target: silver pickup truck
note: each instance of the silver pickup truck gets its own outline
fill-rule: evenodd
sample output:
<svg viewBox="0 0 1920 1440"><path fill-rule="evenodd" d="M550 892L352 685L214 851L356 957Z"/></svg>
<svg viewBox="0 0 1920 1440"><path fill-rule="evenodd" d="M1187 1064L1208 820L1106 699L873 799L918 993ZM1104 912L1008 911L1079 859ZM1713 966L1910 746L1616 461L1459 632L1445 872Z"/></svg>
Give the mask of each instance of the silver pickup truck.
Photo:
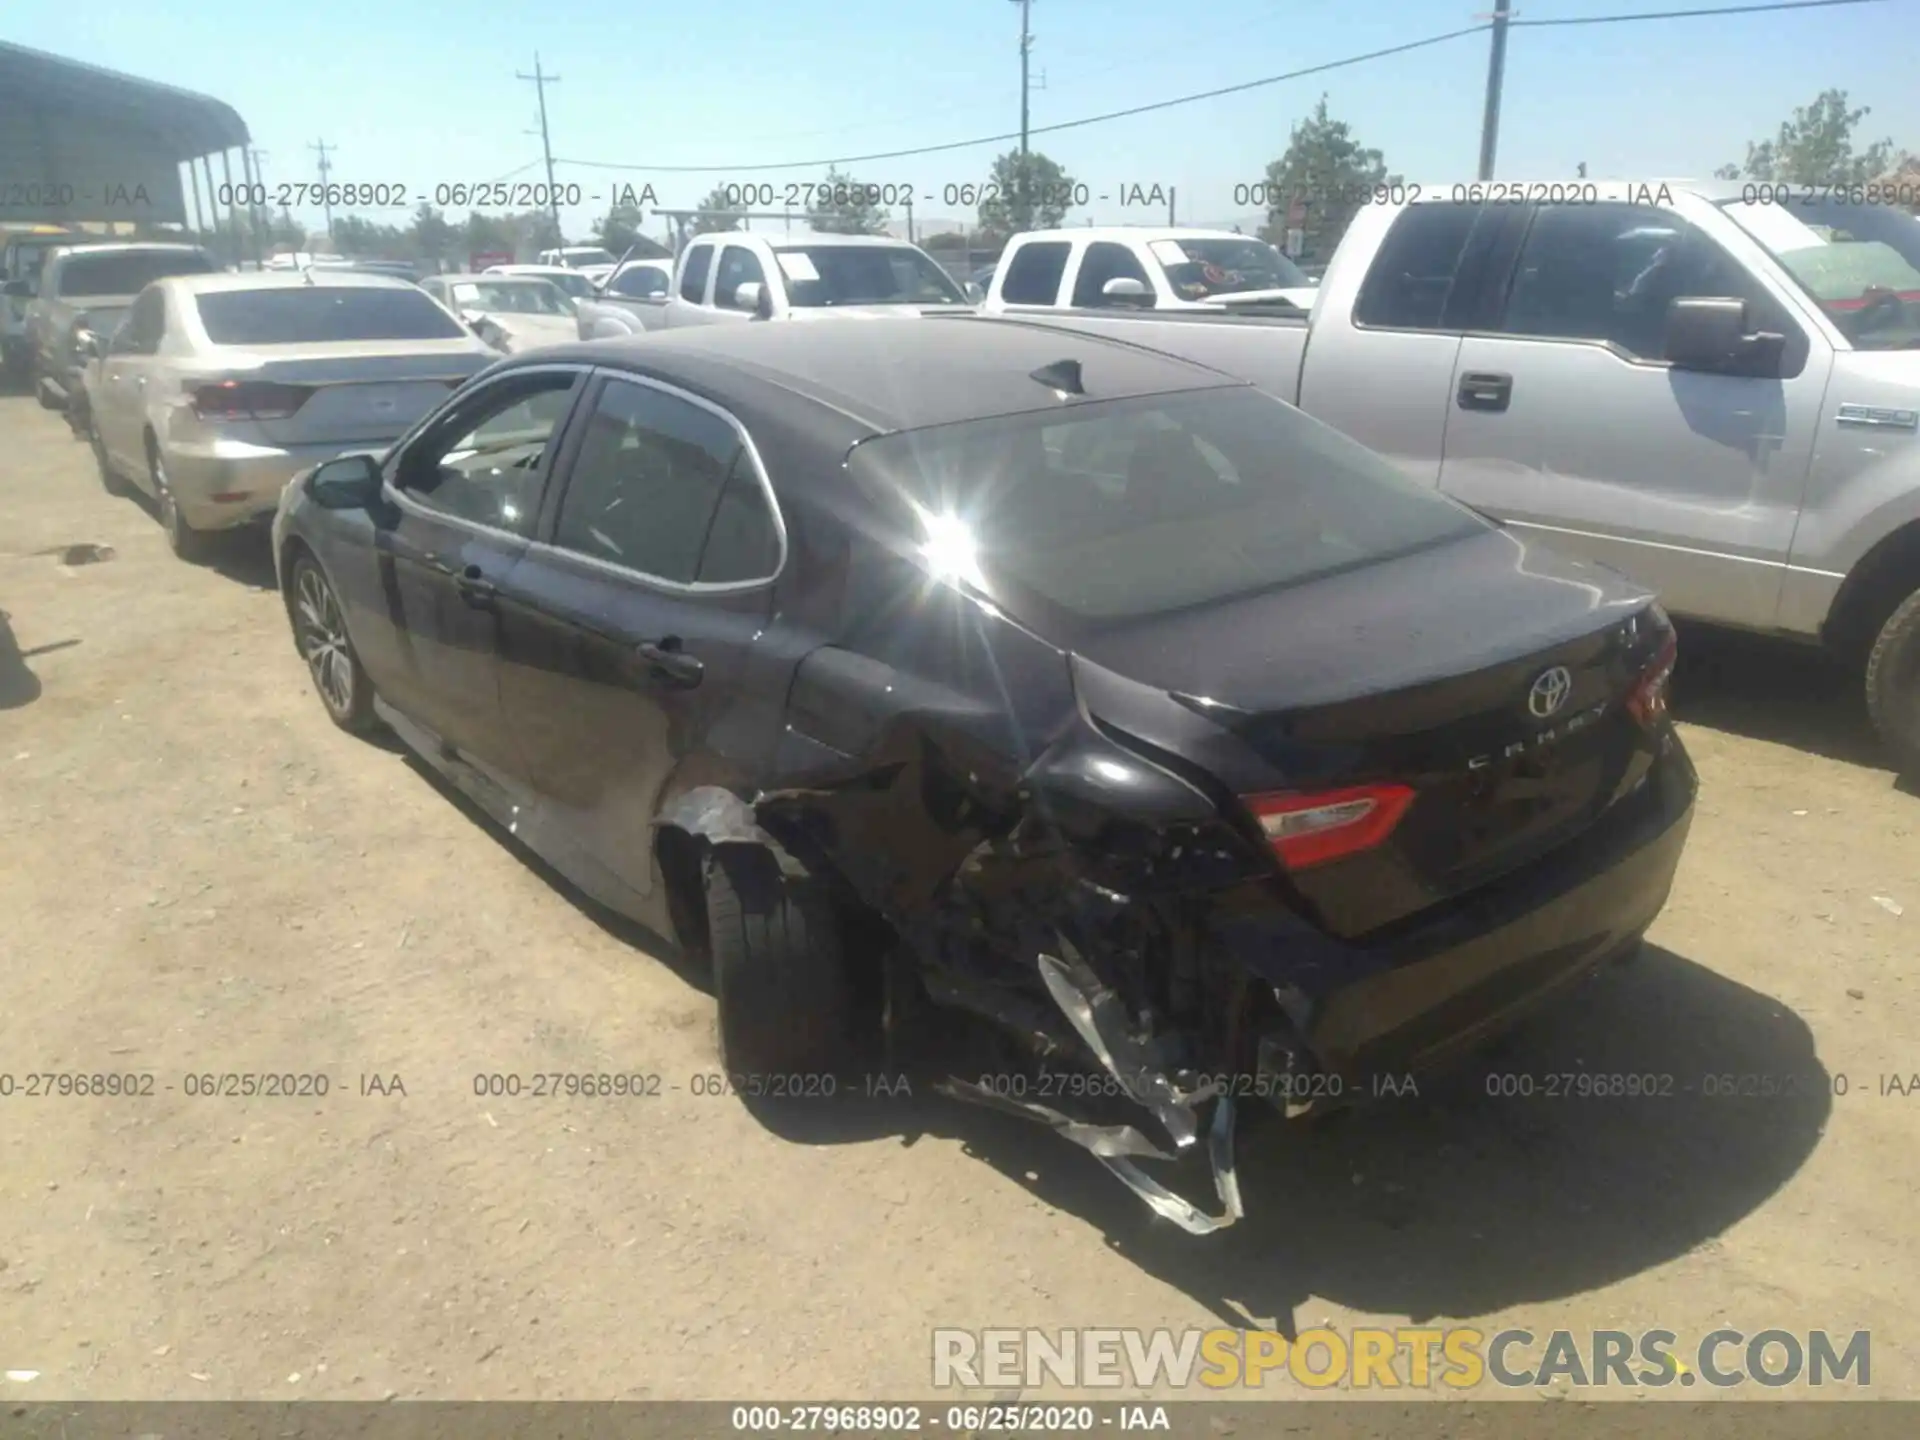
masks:
<svg viewBox="0 0 1920 1440"><path fill-rule="evenodd" d="M928 254L906 241L883 236L827 234L763 235L724 231L695 238L681 254L670 286L654 296L632 297L606 293L577 303L581 338L594 339L683 326L768 321L809 321L835 317L870 319L916 317L926 312L971 311L966 293ZM638 262L629 262L613 277L609 292Z"/></svg>
<svg viewBox="0 0 1920 1440"><path fill-rule="evenodd" d="M1787 185L1580 182L1546 187L1539 203L1481 200L1479 185L1407 186L1407 201L1364 208L1332 258L1310 315L1143 312L1125 302L1020 318L1163 349L1249 380L1370 445L1407 473L1510 525L1641 579L1676 615L1824 644L1862 669L1871 717L1901 764L1920 773L1920 219L1903 210Z"/></svg>

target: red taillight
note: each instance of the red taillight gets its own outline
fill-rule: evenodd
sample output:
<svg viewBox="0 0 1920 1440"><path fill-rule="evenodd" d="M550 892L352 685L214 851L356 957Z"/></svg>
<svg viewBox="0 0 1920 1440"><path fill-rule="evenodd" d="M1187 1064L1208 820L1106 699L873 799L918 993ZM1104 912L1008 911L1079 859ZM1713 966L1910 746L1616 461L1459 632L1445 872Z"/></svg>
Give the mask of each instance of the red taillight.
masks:
<svg viewBox="0 0 1920 1440"><path fill-rule="evenodd" d="M1315 793L1258 795L1245 798L1276 854L1289 869L1297 870L1326 863L1378 846L1394 831L1415 797L1415 791L1401 784L1378 784Z"/></svg>
<svg viewBox="0 0 1920 1440"><path fill-rule="evenodd" d="M196 416L204 420L249 419L259 420L288 418L298 411L311 394L310 388L269 382L229 381L187 386Z"/></svg>
<svg viewBox="0 0 1920 1440"><path fill-rule="evenodd" d="M1677 637L1670 629L1664 637L1657 655L1636 681L1624 702L1629 713L1641 726L1650 729L1657 725L1667 713L1670 682L1677 658Z"/></svg>

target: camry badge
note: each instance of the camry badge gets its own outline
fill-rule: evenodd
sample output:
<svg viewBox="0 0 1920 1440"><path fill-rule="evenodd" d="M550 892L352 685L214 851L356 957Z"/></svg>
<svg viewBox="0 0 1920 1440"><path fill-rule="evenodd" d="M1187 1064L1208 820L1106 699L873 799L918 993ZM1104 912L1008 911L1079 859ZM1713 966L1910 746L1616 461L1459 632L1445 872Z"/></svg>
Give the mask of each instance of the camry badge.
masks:
<svg viewBox="0 0 1920 1440"><path fill-rule="evenodd" d="M1565 666L1555 666L1540 674L1533 683L1528 694L1528 708L1536 718L1546 719L1559 712L1566 702L1572 689L1572 677Z"/></svg>

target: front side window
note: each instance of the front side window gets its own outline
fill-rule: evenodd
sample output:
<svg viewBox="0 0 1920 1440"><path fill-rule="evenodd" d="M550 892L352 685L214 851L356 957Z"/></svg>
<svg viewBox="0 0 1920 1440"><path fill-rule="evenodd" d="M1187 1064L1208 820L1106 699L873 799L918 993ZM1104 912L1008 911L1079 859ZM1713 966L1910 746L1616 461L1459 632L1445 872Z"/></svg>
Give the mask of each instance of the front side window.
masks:
<svg viewBox="0 0 1920 1440"><path fill-rule="evenodd" d="M1674 213L1641 205L1609 204L1542 207L1535 216L1518 259L1500 328L1508 334L1605 342L1637 360L1663 361L1668 308L1678 298L1732 297L1747 301L1751 328L1786 334L1790 342L1804 338L1772 296L1727 252L1700 229Z"/></svg>
<svg viewBox="0 0 1920 1440"><path fill-rule="evenodd" d="M610 378L595 403L567 480L554 539L558 546L651 577L682 584L694 583L721 493L744 450L738 431L726 419L692 402L648 385Z"/></svg>
<svg viewBox="0 0 1920 1440"><path fill-rule="evenodd" d="M862 246L822 243L803 246L780 246L773 257L784 278L789 303L797 309L862 305L966 305L965 294L946 272L925 253L902 246Z"/></svg>
<svg viewBox="0 0 1920 1440"><path fill-rule="evenodd" d="M735 295L741 285L752 283L765 284L765 273L758 258L751 250L739 245L727 245L722 253L715 279L714 300L716 307L732 309L753 308L739 306Z"/></svg>
<svg viewBox="0 0 1920 1440"><path fill-rule="evenodd" d="M469 399L406 449L397 478L401 490L420 503L456 519L526 537L533 532L553 441L570 408L576 375L566 371L541 371L497 380Z"/></svg>
<svg viewBox="0 0 1920 1440"><path fill-rule="evenodd" d="M1095 242L1088 247L1076 278L1072 300L1074 307L1086 308L1140 303L1106 296L1104 286L1113 279L1132 279L1144 286L1148 299L1153 291L1150 277L1129 246L1113 242Z"/></svg>

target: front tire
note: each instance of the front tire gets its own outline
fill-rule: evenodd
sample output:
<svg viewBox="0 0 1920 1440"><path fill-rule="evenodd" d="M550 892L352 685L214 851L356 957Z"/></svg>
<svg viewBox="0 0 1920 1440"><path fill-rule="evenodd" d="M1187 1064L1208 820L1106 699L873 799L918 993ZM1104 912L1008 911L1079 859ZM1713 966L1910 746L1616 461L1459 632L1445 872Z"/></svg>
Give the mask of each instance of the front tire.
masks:
<svg viewBox="0 0 1920 1440"><path fill-rule="evenodd" d="M327 577L314 560L304 555L295 562L289 581L289 610L297 647L307 666L317 694L333 723L348 733L365 736L379 725L372 707L373 687L356 654L344 622L344 613Z"/></svg>
<svg viewBox="0 0 1920 1440"><path fill-rule="evenodd" d="M180 511L170 486L163 459L157 447L150 440L148 449L149 465L161 521L170 547L177 557L187 562L198 562L206 558L211 548L211 538L207 533L194 529Z"/></svg>
<svg viewBox="0 0 1920 1440"><path fill-rule="evenodd" d="M96 424L90 414L88 422L87 436L96 464L102 488L111 496L120 497L127 493L127 487L115 469Z"/></svg>
<svg viewBox="0 0 1920 1440"><path fill-rule="evenodd" d="M1920 776L1920 590L1914 591L1897 607L1882 627L1868 658L1865 674L1865 689L1870 718L1902 775Z"/></svg>
<svg viewBox="0 0 1920 1440"><path fill-rule="evenodd" d="M706 871L706 897L710 952L718 1007L721 1060L730 1074L758 1076L838 1075L848 1062L855 1029L855 998L832 896L818 882L785 878L770 852L750 846L727 846L716 852Z"/></svg>

